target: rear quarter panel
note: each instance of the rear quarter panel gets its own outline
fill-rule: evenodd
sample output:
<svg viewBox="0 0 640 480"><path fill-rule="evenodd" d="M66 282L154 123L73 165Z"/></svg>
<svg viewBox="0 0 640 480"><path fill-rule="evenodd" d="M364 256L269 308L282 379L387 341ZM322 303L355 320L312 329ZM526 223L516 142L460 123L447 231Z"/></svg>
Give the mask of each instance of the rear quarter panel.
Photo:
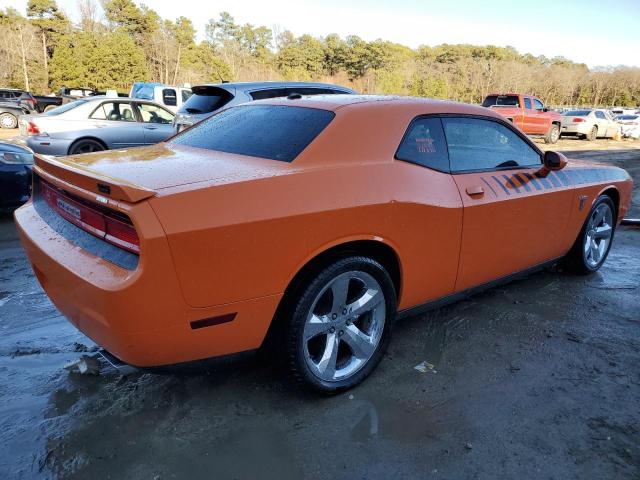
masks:
<svg viewBox="0 0 640 480"><path fill-rule="evenodd" d="M151 203L167 233L173 258L186 302L196 307L224 304L283 292L296 273L312 258L333 246L355 240L375 240L389 245L398 255L403 282L399 308L405 308L451 293L454 287L459 254L462 219L461 201L455 184L449 175L399 161L390 163L319 170L187 192L178 195L153 198Z"/></svg>

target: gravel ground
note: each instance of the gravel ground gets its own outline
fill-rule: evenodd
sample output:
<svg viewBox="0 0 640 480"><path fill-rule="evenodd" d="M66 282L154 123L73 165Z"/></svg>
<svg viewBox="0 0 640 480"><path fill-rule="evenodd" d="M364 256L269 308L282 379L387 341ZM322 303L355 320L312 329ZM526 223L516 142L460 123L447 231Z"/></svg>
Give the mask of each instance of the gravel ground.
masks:
<svg viewBox="0 0 640 480"><path fill-rule="evenodd" d="M135 374L125 378L107 369L97 376L70 374L61 366L92 349L94 345L61 317L38 286L20 246L10 217L0 218L0 478L103 478L126 479L203 478L304 478L315 479L404 478L483 479L506 478L579 479L640 479L640 230L620 227L607 263L595 276L577 277L554 271L543 272L427 315L399 321L389 353L369 380L349 393L322 399L291 388L280 369L257 357L213 364L209 370L171 375ZM623 165L640 184L640 142L562 140L555 148L573 151L572 156ZM636 187L632 215L640 218L640 188ZM423 374L413 368L425 360L434 366Z"/></svg>

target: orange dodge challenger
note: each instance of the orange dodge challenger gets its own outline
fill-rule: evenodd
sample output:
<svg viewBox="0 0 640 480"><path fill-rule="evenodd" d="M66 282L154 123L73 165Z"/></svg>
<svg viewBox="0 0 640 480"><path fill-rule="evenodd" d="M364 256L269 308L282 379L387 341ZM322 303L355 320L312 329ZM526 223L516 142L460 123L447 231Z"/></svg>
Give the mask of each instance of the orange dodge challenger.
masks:
<svg viewBox="0 0 640 480"><path fill-rule="evenodd" d="M80 330L124 362L141 367L160 366L257 349L267 337L281 343L296 380L323 392L339 391L359 383L373 371L387 347L396 315L408 315L461 297L559 260L581 275L596 271L607 257L616 227L629 207L632 183L627 173L619 168L570 163L558 152L543 153L519 129L488 109L463 104L414 98L338 95L304 98L294 95L230 108L156 146L59 158L36 156L33 200L15 212L22 240L38 280L59 310Z"/></svg>

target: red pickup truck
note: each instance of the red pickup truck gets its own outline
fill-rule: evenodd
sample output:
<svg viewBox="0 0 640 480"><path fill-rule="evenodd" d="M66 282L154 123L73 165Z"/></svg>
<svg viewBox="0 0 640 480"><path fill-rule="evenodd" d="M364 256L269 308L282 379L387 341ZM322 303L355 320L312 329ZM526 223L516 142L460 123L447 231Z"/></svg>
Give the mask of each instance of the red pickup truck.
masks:
<svg viewBox="0 0 640 480"><path fill-rule="evenodd" d="M557 112L551 111L537 98L531 95L514 93L494 93L486 96L481 106L493 109L509 119L524 132L529 135L543 136L545 143L556 143L560 137L561 127L561 117Z"/></svg>

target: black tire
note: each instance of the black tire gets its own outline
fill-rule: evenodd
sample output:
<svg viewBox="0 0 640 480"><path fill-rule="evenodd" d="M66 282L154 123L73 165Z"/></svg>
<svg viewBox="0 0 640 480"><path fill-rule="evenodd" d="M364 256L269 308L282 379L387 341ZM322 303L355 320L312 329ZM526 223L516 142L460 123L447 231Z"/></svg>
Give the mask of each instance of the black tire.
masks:
<svg viewBox="0 0 640 480"><path fill-rule="evenodd" d="M585 136L586 140L591 141L595 141L597 138L598 129L597 126L594 126L589 133Z"/></svg>
<svg viewBox="0 0 640 480"><path fill-rule="evenodd" d="M102 151L107 149L102 143L92 139L80 139L72 144L69 149L69 155L76 155L81 154Z"/></svg>
<svg viewBox="0 0 640 480"><path fill-rule="evenodd" d="M605 262L610 250L613 241L615 230L617 213L615 205L609 196L605 195L601 195L594 203L587 216L580 232L574 244L569 252L564 258L561 263L566 270L579 275L586 275L596 272ZM606 250L597 264L593 266L587 259L587 255L585 252L585 243L590 221L595 211L603 204L609 207L612 216L611 231L611 235Z"/></svg>
<svg viewBox="0 0 640 480"><path fill-rule="evenodd" d="M287 317L287 326L285 330L286 352L290 372L295 382L304 387L325 394L334 394L352 388L370 375L382 358L389 344L397 309L397 296L392 280L384 267L374 260L367 257L351 256L335 261L324 268L301 287L299 300L295 302ZM369 275L375 279L380 287L385 307L384 325L377 344L370 357L351 375L338 380L327 381L316 375L308 364L307 348L310 341L304 339L304 331L307 318L322 292L335 279L348 272ZM326 344L330 341L327 335ZM337 346L341 340L337 340Z"/></svg>
<svg viewBox="0 0 640 480"><path fill-rule="evenodd" d="M558 124L554 123L550 126L550 128L547 134L544 138L544 142L548 144L556 144L560 137L560 127Z"/></svg>
<svg viewBox="0 0 640 480"><path fill-rule="evenodd" d="M13 129L17 128L18 124L18 120L16 116L7 112L3 112L5 113L0 114L0 127L3 129Z"/></svg>

